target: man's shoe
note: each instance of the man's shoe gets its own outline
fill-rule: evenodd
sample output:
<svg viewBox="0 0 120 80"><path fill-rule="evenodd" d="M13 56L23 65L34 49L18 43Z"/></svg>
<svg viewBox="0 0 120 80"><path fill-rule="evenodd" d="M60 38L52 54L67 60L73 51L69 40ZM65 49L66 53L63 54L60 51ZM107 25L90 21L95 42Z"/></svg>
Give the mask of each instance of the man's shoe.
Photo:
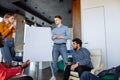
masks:
<svg viewBox="0 0 120 80"><path fill-rule="evenodd" d="M56 80L55 76L53 76L49 79L52 80Z"/></svg>

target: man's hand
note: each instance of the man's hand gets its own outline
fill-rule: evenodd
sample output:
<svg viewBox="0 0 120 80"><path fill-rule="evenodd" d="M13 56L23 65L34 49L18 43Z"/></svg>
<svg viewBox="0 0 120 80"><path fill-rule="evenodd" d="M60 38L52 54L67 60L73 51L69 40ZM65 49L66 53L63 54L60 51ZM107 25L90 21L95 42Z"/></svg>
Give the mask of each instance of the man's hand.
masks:
<svg viewBox="0 0 120 80"><path fill-rule="evenodd" d="M67 65L71 65L71 62L66 62L65 64Z"/></svg>
<svg viewBox="0 0 120 80"><path fill-rule="evenodd" d="M29 66L30 63L28 59L27 61L22 64L21 67L23 69Z"/></svg>
<svg viewBox="0 0 120 80"><path fill-rule="evenodd" d="M64 37L65 36L55 35L54 34L53 39L63 39Z"/></svg>
<svg viewBox="0 0 120 80"><path fill-rule="evenodd" d="M16 29L15 25L12 24L9 28L10 29L15 28Z"/></svg>
<svg viewBox="0 0 120 80"><path fill-rule="evenodd" d="M71 67L71 70L74 71L76 67L77 68L78 67L78 63L75 63L77 64L73 64Z"/></svg>

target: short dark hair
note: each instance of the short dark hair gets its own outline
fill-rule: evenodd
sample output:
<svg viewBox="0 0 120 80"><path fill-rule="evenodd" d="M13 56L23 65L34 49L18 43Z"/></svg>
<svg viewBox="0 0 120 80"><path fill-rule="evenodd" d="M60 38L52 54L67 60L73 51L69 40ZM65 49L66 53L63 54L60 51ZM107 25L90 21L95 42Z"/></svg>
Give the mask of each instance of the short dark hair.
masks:
<svg viewBox="0 0 120 80"><path fill-rule="evenodd" d="M57 15L53 18L58 18L62 20L62 17L59 15Z"/></svg>
<svg viewBox="0 0 120 80"><path fill-rule="evenodd" d="M82 42L79 38L75 38L71 41L75 42L81 46L82 46Z"/></svg>

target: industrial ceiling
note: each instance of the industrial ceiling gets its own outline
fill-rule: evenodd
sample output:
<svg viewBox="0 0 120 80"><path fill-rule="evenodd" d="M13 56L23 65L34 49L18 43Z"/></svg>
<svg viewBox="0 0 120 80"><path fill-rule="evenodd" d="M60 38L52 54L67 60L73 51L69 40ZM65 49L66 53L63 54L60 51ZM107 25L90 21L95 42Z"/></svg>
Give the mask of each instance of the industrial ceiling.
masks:
<svg viewBox="0 0 120 80"><path fill-rule="evenodd" d="M49 26L53 24L54 24L54 17L55 15L59 15L61 16L63 20L63 24L68 26L71 27L73 26L71 26L72 24L72 0L0 0L0 16L2 16L7 12L12 12L17 13L25 17L28 24L31 25L35 22L37 22L38 26Z"/></svg>

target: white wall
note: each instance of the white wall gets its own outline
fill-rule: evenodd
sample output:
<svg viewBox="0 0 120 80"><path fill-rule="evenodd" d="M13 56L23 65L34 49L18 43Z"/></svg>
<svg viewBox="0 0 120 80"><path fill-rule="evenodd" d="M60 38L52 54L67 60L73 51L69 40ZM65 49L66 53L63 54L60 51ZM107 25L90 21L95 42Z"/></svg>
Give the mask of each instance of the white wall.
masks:
<svg viewBox="0 0 120 80"><path fill-rule="evenodd" d="M106 32L107 46L108 60L108 67L119 65L120 65L120 47L119 49L120 43L120 35L119 37L120 31L120 0L106 0L104 1L105 5L104 4L105 8L105 17L106 21L105 19L106 25L105 23L106 28Z"/></svg>
<svg viewBox="0 0 120 80"><path fill-rule="evenodd" d="M119 49L120 41L120 35L119 37L120 31L119 32L120 28L120 0L81 0L82 10L83 13L83 10L90 8L97 7L101 6L104 7L104 11L105 13L104 17L105 21L105 30L106 42L106 46L107 58L106 56L107 60L107 67L109 68L115 66L120 65L120 47Z"/></svg>

